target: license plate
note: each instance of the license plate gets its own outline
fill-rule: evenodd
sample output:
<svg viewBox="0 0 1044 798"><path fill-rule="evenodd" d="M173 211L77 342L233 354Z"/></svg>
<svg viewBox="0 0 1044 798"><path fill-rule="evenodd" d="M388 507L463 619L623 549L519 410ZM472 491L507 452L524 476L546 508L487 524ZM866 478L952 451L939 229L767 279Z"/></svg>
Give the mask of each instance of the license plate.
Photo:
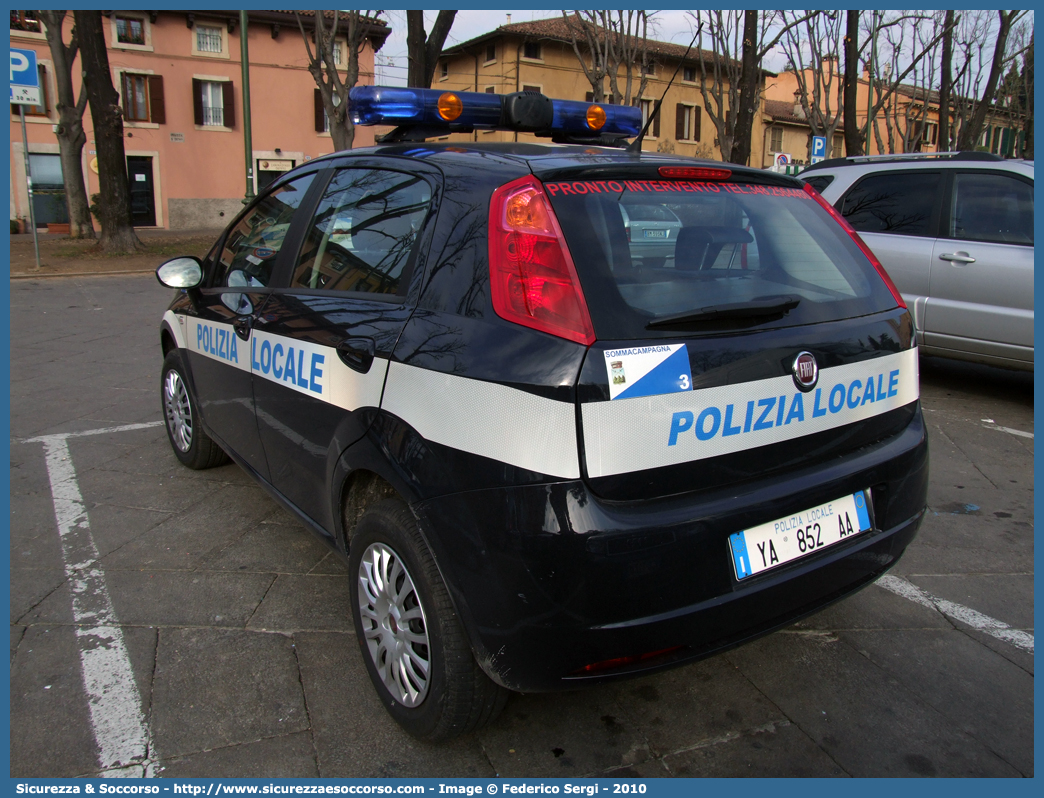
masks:
<svg viewBox="0 0 1044 798"><path fill-rule="evenodd" d="M872 529L868 510L869 490L866 490L731 535L730 542L736 578L741 580L801 558Z"/></svg>
<svg viewBox="0 0 1044 798"><path fill-rule="evenodd" d="M644 238L667 238L668 232L667 230L650 230L648 229L644 231Z"/></svg>

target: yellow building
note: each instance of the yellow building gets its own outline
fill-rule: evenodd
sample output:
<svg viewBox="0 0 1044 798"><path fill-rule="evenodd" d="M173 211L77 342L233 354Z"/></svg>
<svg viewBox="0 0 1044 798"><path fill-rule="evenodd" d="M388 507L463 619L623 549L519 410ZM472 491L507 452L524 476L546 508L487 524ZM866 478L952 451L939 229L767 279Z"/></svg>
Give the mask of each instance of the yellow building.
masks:
<svg viewBox="0 0 1044 798"><path fill-rule="evenodd" d="M874 116L874 130L870 138L869 155L910 152L936 152L948 149L939 142L939 96L937 91L901 83ZM772 165L772 152L787 152L794 156L794 163L808 163L811 130L800 102L800 80L793 70L780 72L767 82L762 108L766 126L765 160L759 166ZM987 116L978 148L1007 157L1013 156L1020 130L1013 127L1010 118L991 112ZM830 95L829 117L836 114L841 102L839 92L843 76L836 59L826 59L819 72L822 90ZM865 69L858 82L855 120L861 132L866 129L869 83ZM829 157L845 156L843 118L839 122L830 149ZM812 69L805 69L803 78L808 91L812 93L815 77ZM874 90L875 102L879 100L883 87L877 83ZM955 116L951 110L951 125Z"/></svg>
<svg viewBox="0 0 1044 798"><path fill-rule="evenodd" d="M532 89L556 99L592 101L591 87L573 49L567 24L559 18L505 24L490 32L444 50L431 87L449 90L507 93ZM643 144L643 150L722 160L715 128L705 109L700 86L700 52L694 48L685 59ZM637 100L646 119L687 52L684 45L648 40L649 78L644 94ZM472 134L455 134L452 138L482 141L539 140L531 134L499 131L478 131ZM764 118L757 114L754 125L750 163L759 167L763 162ZM712 80L713 64L710 54L704 53L709 84ZM641 76L637 65L633 74L633 86L637 89ZM622 68L618 83L623 91L624 78ZM724 94L727 100L728 88L726 83Z"/></svg>

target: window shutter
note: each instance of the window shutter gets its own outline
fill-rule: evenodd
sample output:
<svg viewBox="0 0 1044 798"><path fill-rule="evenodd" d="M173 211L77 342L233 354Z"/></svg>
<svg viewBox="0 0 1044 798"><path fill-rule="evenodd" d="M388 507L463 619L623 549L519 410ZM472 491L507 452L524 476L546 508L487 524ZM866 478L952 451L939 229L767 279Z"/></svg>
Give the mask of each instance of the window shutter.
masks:
<svg viewBox="0 0 1044 798"><path fill-rule="evenodd" d="M232 82L226 82L222 84L223 100L223 114L224 126L230 128L235 127L236 122L234 100L234 90Z"/></svg>
<svg viewBox="0 0 1044 798"><path fill-rule="evenodd" d="M126 73L121 73L120 77L122 85L122 113L124 122L130 120L129 108L132 89Z"/></svg>
<svg viewBox="0 0 1044 798"><path fill-rule="evenodd" d="M48 101L47 82L47 71L44 65L38 63L38 71L41 102L40 106L37 106L39 112L45 115L49 113L50 109Z"/></svg>
<svg viewBox="0 0 1044 798"><path fill-rule="evenodd" d="M686 106L681 104L676 104L676 131L675 136L676 140L680 141L685 139L685 116L688 112Z"/></svg>
<svg viewBox="0 0 1044 798"><path fill-rule="evenodd" d="M315 87L314 92L314 123L315 131L321 133L325 131L324 106L320 89Z"/></svg>
<svg viewBox="0 0 1044 798"><path fill-rule="evenodd" d="M660 135L660 124L662 113L662 108L661 111L656 113L653 124L653 129L652 134L654 138L658 138ZM653 106L654 110L656 107L655 100Z"/></svg>
<svg viewBox="0 0 1044 798"><path fill-rule="evenodd" d="M694 141L699 142L701 138L701 115L702 109L698 105L694 109L693 133L692 137Z"/></svg>
<svg viewBox="0 0 1044 798"><path fill-rule="evenodd" d="M192 81L194 120L195 125L203 125L204 123L202 88L203 81L193 78Z"/></svg>
<svg viewBox="0 0 1044 798"><path fill-rule="evenodd" d="M162 76L156 75L151 75L148 79L150 114L150 121L157 124L165 124L165 101L163 81Z"/></svg>

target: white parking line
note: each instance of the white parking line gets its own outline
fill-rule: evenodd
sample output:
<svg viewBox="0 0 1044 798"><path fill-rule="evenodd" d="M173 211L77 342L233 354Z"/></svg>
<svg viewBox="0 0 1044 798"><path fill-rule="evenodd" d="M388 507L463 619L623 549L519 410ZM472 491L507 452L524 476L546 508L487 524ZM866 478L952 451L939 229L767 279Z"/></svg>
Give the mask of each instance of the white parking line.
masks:
<svg viewBox="0 0 1044 798"><path fill-rule="evenodd" d="M97 563L99 557L69 451L67 438L149 428L163 422L122 426L76 433L42 436L25 441L43 443L55 514L72 600L73 619L79 645L82 675L101 769L110 771L107 775L117 775L114 770L148 763L150 737L121 629L115 614L102 570Z"/></svg>
<svg viewBox="0 0 1044 798"><path fill-rule="evenodd" d="M932 608L951 618L1032 654L1034 653L1034 635L1012 628L1007 624L980 613L967 607L936 597L904 579L890 575L886 575L877 580L876 584L894 593L924 606Z"/></svg>
<svg viewBox="0 0 1044 798"><path fill-rule="evenodd" d="M1031 439L1035 438L1033 433L995 424L992 419L982 419L983 426L989 429L993 429L1017 436Z"/></svg>

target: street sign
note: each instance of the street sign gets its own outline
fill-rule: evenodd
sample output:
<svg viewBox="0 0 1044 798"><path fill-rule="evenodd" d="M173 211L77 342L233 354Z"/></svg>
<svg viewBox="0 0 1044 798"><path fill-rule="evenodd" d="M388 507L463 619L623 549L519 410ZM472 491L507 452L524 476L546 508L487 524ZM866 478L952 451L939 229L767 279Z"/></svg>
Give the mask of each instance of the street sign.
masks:
<svg viewBox="0 0 1044 798"><path fill-rule="evenodd" d="M39 80L39 75L37 67L36 54L35 50L10 48L10 68L11 104L36 106L41 103Z"/></svg>
<svg viewBox="0 0 1044 798"><path fill-rule="evenodd" d="M791 154L779 152L780 153L774 153L774 166L784 166L792 162L792 158Z"/></svg>
<svg viewBox="0 0 1044 798"><path fill-rule="evenodd" d="M825 136L813 136L810 155L810 161L813 163L819 162L815 159L823 160L826 156L827 152L827 141Z"/></svg>

